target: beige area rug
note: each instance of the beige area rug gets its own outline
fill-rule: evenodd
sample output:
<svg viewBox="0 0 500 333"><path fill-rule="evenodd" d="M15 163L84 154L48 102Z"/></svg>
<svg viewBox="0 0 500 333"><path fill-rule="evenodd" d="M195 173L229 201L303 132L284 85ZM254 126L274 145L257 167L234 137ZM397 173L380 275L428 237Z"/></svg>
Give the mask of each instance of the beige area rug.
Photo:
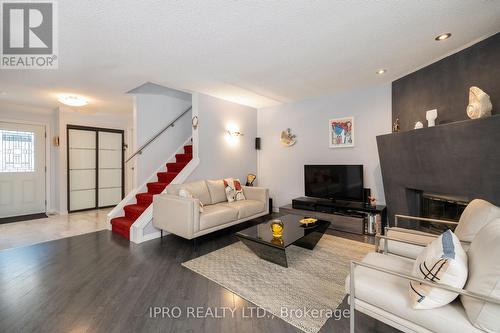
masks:
<svg viewBox="0 0 500 333"><path fill-rule="evenodd" d="M373 252L375 246L329 235L324 235L313 251L291 245L287 249L288 269L259 258L241 242L236 243L192 260L183 263L184 266L200 274L298 328L309 333L317 333L342 301L345 295L345 279L349 274L351 260L361 260L367 253ZM318 312L309 312L314 309Z"/></svg>

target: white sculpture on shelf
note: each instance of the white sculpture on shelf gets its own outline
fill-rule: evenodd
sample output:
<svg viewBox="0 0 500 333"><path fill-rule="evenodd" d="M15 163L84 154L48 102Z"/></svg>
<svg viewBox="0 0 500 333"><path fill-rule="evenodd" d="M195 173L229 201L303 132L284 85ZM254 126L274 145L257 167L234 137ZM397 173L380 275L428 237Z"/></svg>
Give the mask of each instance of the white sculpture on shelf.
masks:
<svg viewBox="0 0 500 333"><path fill-rule="evenodd" d="M433 109L426 112L426 118L428 122L428 127L432 127L435 126L435 121L437 117L437 109Z"/></svg>
<svg viewBox="0 0 500 333"><path fill-rule="evenodd" d="M422 122L419 121L415 123L414 129L422 129L424 127Z"/></svg>
<svg viewBox="0 0 500 333"><path fill-rule="evenodd" d="M469 91L469 103L466 110L468 116L472 119L476 119L491 116L492 104L490 100L490 96L483 91L479 88L475 86L472 86Z"/></svg>

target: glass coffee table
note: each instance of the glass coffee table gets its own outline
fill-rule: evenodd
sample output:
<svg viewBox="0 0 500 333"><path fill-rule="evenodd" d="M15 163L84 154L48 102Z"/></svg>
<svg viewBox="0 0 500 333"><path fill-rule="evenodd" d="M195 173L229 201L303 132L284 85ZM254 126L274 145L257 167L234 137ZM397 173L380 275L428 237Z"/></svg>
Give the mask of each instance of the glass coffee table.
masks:
<svg viewBox="0 0 500 333"><path fill-rule="evenodd" d="M259 257L266 260L288 268L286 253L286 248L291 245L294 245L311 250L314 248L323 235L331 222L320 220L306 226L298 222L305 217L303 216L290 214L276 218L282 221L283 225L282 236L274 237L271 229L271 225L276 219L271 220L267 222L253 226L236 233L236 236L250 249Z"/></svg>

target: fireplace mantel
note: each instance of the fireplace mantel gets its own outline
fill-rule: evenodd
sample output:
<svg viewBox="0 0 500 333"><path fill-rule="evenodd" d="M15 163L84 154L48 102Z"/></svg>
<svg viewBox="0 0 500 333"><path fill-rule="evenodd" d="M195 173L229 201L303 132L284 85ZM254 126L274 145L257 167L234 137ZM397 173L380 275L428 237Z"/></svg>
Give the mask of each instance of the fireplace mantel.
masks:
<svg viewBox="0 0 500 333"><path fill-rule="evenodd" d="M418 213L418 207L409 189L416 189L429 192L453 194L471 199L482 198L500 206L500 114L486 118L461 121L427 128L378 136L377 141L389 221L393 221L394 214L398 213L414 215Z"/></svg>

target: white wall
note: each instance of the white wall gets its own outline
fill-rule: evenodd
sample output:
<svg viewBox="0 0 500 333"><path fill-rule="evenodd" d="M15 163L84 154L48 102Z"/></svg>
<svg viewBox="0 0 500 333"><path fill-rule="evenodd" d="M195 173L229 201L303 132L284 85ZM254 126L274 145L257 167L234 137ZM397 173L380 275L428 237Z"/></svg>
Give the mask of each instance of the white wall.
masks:
<svg viewBox="0 0 500 333"><path fill-rule="evenodd" d="M202 94L194 94L193 106L199 117L199 126L196 135L198 135L200 164L187 180L192 181L206 179L218 179L230 177L238 178L244 183L248 173L257 173L257 154L254 148L254 141L257 134L257 110L253 108L226 101L210 96ZM240 130L244 135L239 137L232 142L228 142L225 137L226 128L231 125Z"/></svg>
<svg viewBox="0 0 500 333"><path fill-rule="evenodd" d="M263 140L259 154L259 185L269 187L275 209L282 205L289 204L293 198L304 196L304 182L303 168L305 164L363 164L365 187L372 188L372 193L377 199L379 203L385 203L376 139L377 135L391 133L391 84L385 84L342 93L333 96L321 97L264 109L258 109L258 135ZM328 119L354 115L355 129L355 147L330 149L328 145ZM280 132L290 127L293 134L297 134L297 142L294 146L287 148L280 144Z"/></svg>
<svg viewBox="0 0 500 333"><path fill-rule="evenodd" d="M187 99L183 99L170 96L163 94L138 94L134 96L134 108L135 150L145 143L157 133L191 106L192 103L191 98ZM142 184L192 135L191 126L191 111L180 119L174 127L167 130L144 150L142 154L137 156L134 162L136 166L136 186Z"/></svg>
<svg viewBox="0 0 500 333"><path fill-rule="evenodd" d="M60 171L58 176L59 200L59 211L63 214L67 213L67 140L66 133L68 124L95 127L107 128L124 130L126 135L128 129L132 127L132 113L94 113L90 114L71 110L70 108L61 107L58 112L59 130L60 144L59 149L59 169ZM125 168L125 172L127 173L127 168Z"/></svg>

